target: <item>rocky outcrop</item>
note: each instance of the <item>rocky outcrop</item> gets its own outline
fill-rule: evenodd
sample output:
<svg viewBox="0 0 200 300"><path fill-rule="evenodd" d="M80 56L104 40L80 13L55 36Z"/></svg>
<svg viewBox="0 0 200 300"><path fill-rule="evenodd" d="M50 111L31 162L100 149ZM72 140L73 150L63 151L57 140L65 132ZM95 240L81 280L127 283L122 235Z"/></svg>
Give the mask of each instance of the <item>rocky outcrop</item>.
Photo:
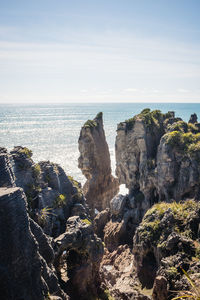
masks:
<svg viewBox="0 0 200 300"><path fill-rule="evenodd" d="M105 253L101 265L100 273L102 282L102 286L104 286L104 289L108 289L110 294L113 299L118 300L125 299L130 300L128 299L141 300L146 300L150 299L141 289L140 283L137 278L134 257L130 249L127 245L122 245L124 246L119 246L116 250L111 253L107 251Z"/></svg>
<svg viewBox="0 0 200 300"><path fill-rule="evenodd" d="M25 194L18 188L10 192L6 197L11 199L11 205L5 208L9 211L6 222L11 221L13 233L9 240L13 244L13 253L8 252L8 256L12 254L10 267L8 274L19 266L19 273L16 273L20 280L20 272L25 272L16 262L18 259L25 269L31 264L33 264L33 271L30 267L29 274L24 275L30 283L27 287L26 293L31 292L32 287L35 291L29 298L25 296L18 299L46 299L52 294L59 299L67 299L67 297L61 289L58 283L57 273L63 289L69 293L73 299L77 299L76 294L79 299L86 299L81 295L87 295L84 297L97 296L99 285L99 267L101 258L103 254L103 246L101 241L94 233L87 206L81 189L81 185L71 177L66 175L62 168L56 164L48 162L42 162L35 164L31 157L32 153L29 149L22 147L16 147L9 155L4 148L2 151L5 159L1 165L2 183L3 181L3 174L13 174L13 177L6 176L5 185L8 186L12 183L11 179L13 178L13 185L21 186L24 190ZM6 243L2 240L0 250L4 258L6 251ZM11 285L10 290L11 296L6 299L18 300L13 288ZM19 288L12 277L10 279L18 290ZM13 235L17 231L20 241ZM11 283L6 281L5 290ZM25 251L27 253L24 258L20 256ZM6 239L7 229L2 227L6 234L4 235ZM28 205L26 208L26 193L28 200ZM23 244L23 239L27 239L27 242ZM23 277L25 288L26 291L26 282ZM14 200L16 205L20 206L15 209ZM30 281L34 280L34 286ZM57 267L55 272L54 265ZM16 231L13 229L16 225Z"/></svg>
<svg viewBox="0 0 200 300"><path fill-rule="evenodd" d="M178 201L188 198L198 198L199 192L200 168L199 170L200 151L199 134L200 130L197 124L188 124L184 122L179 118L175 118L173 111L163 115L160 111L152 111L145 109L138 115L131 119L119 124L118 127L116 141L116 173L121 184L125 183L129 190L131 196L137 198L138 193L143 194L143 199L141 198L140 209L141 215L156 202L164 200L170 202L174 199Z"/></svg>
<svg viewBox="0 0 200 300"><path fill-rule="evenodd" d="M150 188L152 185L152 180L151 171L155 166L155 160L157 153L157 148L159 144L161 136L164 134L164 122L166 118L172 115L171 113L165 115L158 111L149 112L151 111L149 109L145 109L138 115L126 121L119 124L117 128L117 134L115 147L116 151L116 174L119 178L120 184L125 184L130 191L140 189L146 193L148 193Z"/></svg>
<svg viewBox="0 0 200 300"><path fill-rule="evenodd" d="M56 247L56 258L55 263L57 271L62 279L66 280L66 284L72 299L81 299L85 300L98 295L100 285L99 272L99 268L100 264L103 254L103 245L101 240L94 234L91 222L87 219L81 220L79 217L75 216L68 219L65 233L55 239ZM67 265L67 269L63 271L63 265Z"/></svg>
<svg viewBox="0 0 200 300"><path fill-rule="evenodd" d="M114 251L120 245L127 244L132 248L132 241L134 233L139 223L142 218L141 211L143 212L141 205L143 197L141 197L143 193L137 193L136 197L128 195L124 196L122 195L118 195L113 198L110 203L109 220L104 226L103 232L104 242L106 246L109 251ZM93 222L98 218L100 214L98 214Z"/></svg>
<svg viewBox="0 0 200 300"><path fill-rule="evenodd" d="M156 177L156 183L155 188L156 188L159 200L164 200L169 202L173 199L177 201L183 200L189 198L194 198L198 199L200 190L199 184L200 176L200 168L199 164L200 152L198 141L195 141L197 135L193 134L188 131L184 133L180 131L171 131L163 136L161 140L158 149L157 160Z"/></svg>
<svg viewBox="0 0 200 300"><path fill-rule="evenodd" d="M196 113L195 113L191 115L189 121L189 123L195 124L195 122L196 124L198 119Z"/></svg>
<svg viewBox="0 0 200 300"><path fill-rule="evenodd" d="M94 229L94 230L98 237L100 237L102 240L104 236L104 230L105 226L110 220L110 209L108 208L104 210L97 214L93 221Z"/></svg>
<svg viewBox="0 0 200 300"><path fill-rule="evenodd" d="M137 272L138 277L143 287L150 288L154 286L153 291L153 300L167 299L171 295L171 291L190 290L190 285L188 281L184 279L183 274L179 267L182 266L184 270L190 273L197 273L200 271L199 256L199 249L200 251L199 237L200 206L198 202L190 200L183 203L184 204L174 203L169 204L165 202L153 206L145 215L141 224L137 229L134 237L133 250L135 257Z"/></svg>
<svg viewBox="0 0 200 300"><path fill-rule="evenodd" d="M30 220L27 213L26 198L21 189L17 188L1 188L0 191L0 267L0 292L2 300L15 300L19 299L34 300L46 299L48 295L52 294L60 296L63 300L68 298L61 289L56 276L53 270L50 266L50 262L52 261L50 246L42 233L38 234L36 240L30 228ZM43 245L46 244L47 251L42 250L39 246L37 240L41 243L43 240ZM40 249L41 251L47 259L47 261L41 256ZM38 232L37 226L32 224L35 228ZM46 264L48 260L49 266Z"/></svg>
<svg viewBox="0 0 200 300"><path fill-rule="evenodd" d="M5 148L0 148L0 187L5 187L9 186L10 187L15 186L15 177L13 172L11 163L10 158L11 158L9 154Z"/></svg>
<svg viewBox="0 0 200 300"><path fill-rule="evenodd" d="M108 146L105 137L103 126L102 113L99 113L94 120L88 120L84 125L81 130L79 141L79 149L80 153L79 162L79 167L87 180L83 188L84 194L87 200L89 206L92 210L96 209L99 211L103 210L108 207L111 199L117 194L118 190L118 180L111 175L111 169L110 156Z"/></svg>
<svg viewBox="0 0 200 300"><path fill-rule="evenodd" d="M71 177L66 175L63 169L57 164L52 163L48 161L35 164L32 158L32 151L25 147L17 146L9 154L6 149L1 148L0 157L0 186L17 186L23 188L28 201L28 210L29 214L43 229L45 233L51 236L56 237L65 231L66 221L70 216L77 215L84 219L89 217L87 208L80 184Z"/></svg>

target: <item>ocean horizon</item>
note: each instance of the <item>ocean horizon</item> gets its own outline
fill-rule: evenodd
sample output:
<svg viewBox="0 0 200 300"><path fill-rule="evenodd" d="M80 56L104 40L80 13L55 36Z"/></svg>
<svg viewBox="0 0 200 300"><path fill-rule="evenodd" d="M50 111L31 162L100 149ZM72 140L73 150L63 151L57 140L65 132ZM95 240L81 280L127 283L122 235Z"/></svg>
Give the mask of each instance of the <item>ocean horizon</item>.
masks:
<svg viewBox="0 0 200 300"><path fill-rule="evenodd" d="M115 141L117 125L118 123L130 118L139 113L145 108L150 108L151 110L158 109L165 113L168 111L175 111L175 115L182 118L184 121L188 121L191 114L196 113L200 119L200 103L64 103L59 104L0 104L0 147L6 147L9 151L15 146L24 146L30 148L33 152L33 160L36 162L47 160L58 164L65 170L66 174L72 176L77 180L83 184L85 182L85 178L78 167L78 159L79 155L78 146L78 140L81 128L88 119L93 119L99 111L103 112L104 129L110 152L112 169L113 175L115 172Z"/></svg>

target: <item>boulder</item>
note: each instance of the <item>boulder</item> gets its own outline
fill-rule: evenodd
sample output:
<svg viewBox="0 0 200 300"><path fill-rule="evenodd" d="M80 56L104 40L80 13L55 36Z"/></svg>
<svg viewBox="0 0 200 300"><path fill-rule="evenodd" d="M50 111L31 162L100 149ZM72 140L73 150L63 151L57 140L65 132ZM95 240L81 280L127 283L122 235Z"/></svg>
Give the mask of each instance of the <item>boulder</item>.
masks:
<svg viewBox="0 0 200 300"><path fill-rule="evenodd" d="M110 205L110 211L112 215L120 215L122 212L124 208L126 202L126 198L122 195L120 194L116 196L111 200Z"/></svg>

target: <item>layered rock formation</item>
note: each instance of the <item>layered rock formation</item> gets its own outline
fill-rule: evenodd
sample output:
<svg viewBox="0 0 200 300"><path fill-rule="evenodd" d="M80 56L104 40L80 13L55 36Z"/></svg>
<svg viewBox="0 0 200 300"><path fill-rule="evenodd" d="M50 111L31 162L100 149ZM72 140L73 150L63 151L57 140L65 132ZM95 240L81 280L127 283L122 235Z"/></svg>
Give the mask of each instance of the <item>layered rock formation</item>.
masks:
<svg viewBox="0 0 200 300"><path fill-rule="evenodd" d="M26 199L24 194L20 188L1 188L0 191L0 268L0 294L2 300L18 300L16 299L36 300L45 299L52 294L59 296L63 299L68 299L67 295L60 288L54 269L51 264L53 260L53 251L48 242L48 240L42 232L35 237L32 232L30 226L30 220L27 214ZM37 225L31 224L37 231ZM46 250L40 246L46 244Z"/></svg>
<svg viewBox="0 0 200 300"><path fill-rule="evenodd" d="M198 124L188 124L184 122L179 118L175 118L173 111L163 115L160 111L151 111L146 109L137 116L118 125L116 141L116 173L121 184L125 183L129 189L130 195L137 199L138 192L144 195L140 202L140 210L142 214L155 203L161 200L169 201L187 198L198 197L199 191L199 165L198 161L200 153L199 149L199 129Z"/></svg>
<svg viewBox="0 0 200 300"><path fill-rule="evenodd" d="M88 210L83 195L80 184L71 177L66 175L63 169L57 164L46 161L35 164L31 157L32 155L32 151L25 147L18 146L13 149L10 154L4 151L2 155L1 172L7 172L7 178L3 173L1 178L5 180L5 184L2 182L1 186L15 185L22 188L26 195L28 202L29 214L43 229L46 234L56 237L65 231L66 221L70 216L78 215L84 218L88 218Z"/></svg>
<svg viewBox="0 0 200 300"><path fill-rule="evenodd" d="M103 128L102 114L98 114L94 120L86 122L82 128L79 140L80 157L79 166L87 179L84 190L89 208L87 207L80 184L66 174L60 166L49 162L33 163L31 151L24 147L15 147L9 154L5 148L0 148L0 187L0 227L0 294L2 300L65 299L134 300L165 300L173 298L180 290L191 289L189 282L184 277L180 267L192 274L191 277L198 286L198 275L200 271L199 255L200 251L200 209L198 201L200 196L200 125L195 114L190 119L189 124L175 117L173 112L163 113L146 109L137 116L118 125L116 144L117 173L120 184L125 183L129 190L128 196L116 195L118 191L118 182L111 174L109 153ZM93 214L95 208L101 211L94 218L89 215L90 208Z"/></svg>
<svg viewBox="0 0 200 300"><path fill-rule="evenodd" d="M66 232L61 235L55 239L56 247L57 250L55 254L56 258L55 262L57 270L59 270L60 279L67 275L69 279L67 283L68 286L71 287L71 296L75 299L85 300L89 297L97 297L98 295L100 285L99 272L100 263L104 252L103 247L102 241L95 235L93 231L92 224L88 219L82 219L82 221L79 217L75 216L68 219L66 228ZM64 265L67 265L67 269L65 272L63 269L63 262L65 262Z"/></svg>
<svg viewBox="0 0 200 300"><path fill-rule="evenodd" d="M79 162L79 167L87 180L83 188L84 194L87 200L89 207L94 210L96 208L99 212L109 206L110 201L117 193L119 189L118 186L118 180L111 175L111 169L110 156L106 140L103 126L102 113L98 113L94 120L88 120L84 125L81 130L79 141L79 149L80 153Z"/></svg>
<svg viewBox="0 0 200 300"><path fill-rule="evenodd" d="M200 234L199 230L200 216L200 203L190 200L183 203L175 203L168 204L165 202L155 205L146 213L142 222L137 229L134 237L133 252L134 252L138 276L143 287L150 288L154 286L153 293L153 300L168 299L169 296L176 295L171 291L182 291L191 289L190 283L183 275L181 271L180 266L191 275L192 278L196 280L200 269L199 257L200 245L199 240Z"/></svg>
<svg viewBox="0 0 200 300"><path fill-rule="evenodd" d="M11 157L5 148L0 147L0 167L1 165L0 172L0 185L1 187L5 187L10 186L10 187L15 186L15 176L13 172L12 165L10 159Z"/></svg>
<svg viewBox="0 0 200 300"><path fill-rule="evenodd" d="M32 152L24 147L15 147L10 154L2 147L1 152L0 166L1 174L0 181L2 186L8 186L1 189L0 206L1 217L0 236L1 244L0 248L1 256L0 268L2 269L0 286L2 299L24 300L35 299L69 299L65 293L70 295L71 299L88 299L88 297L96 297L100 286L99 279L99 269L101 258L103 254L103 246L101 240L94 234L85 200L79 183L65 173L59 165L48 162L42 162L35 164L31 158ZM11 186L18 186L24 189L14 188L7 188ZM58 277L62 288L58 283ZM84 281L82 277L84 272Z"/></svg>

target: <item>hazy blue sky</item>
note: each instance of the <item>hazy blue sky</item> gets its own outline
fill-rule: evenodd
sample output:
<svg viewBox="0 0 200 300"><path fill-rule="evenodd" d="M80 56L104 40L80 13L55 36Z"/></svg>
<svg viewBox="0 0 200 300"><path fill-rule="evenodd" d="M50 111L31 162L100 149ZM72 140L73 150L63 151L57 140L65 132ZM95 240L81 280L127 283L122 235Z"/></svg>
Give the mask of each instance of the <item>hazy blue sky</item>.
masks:
<svg viewBox="0 0 200 300"><path fill-rule="evenodd" d="M133 102L163 102L200 102L200 0L56 0L0 0L0 102L63 102L80 101Z"/></svg>

